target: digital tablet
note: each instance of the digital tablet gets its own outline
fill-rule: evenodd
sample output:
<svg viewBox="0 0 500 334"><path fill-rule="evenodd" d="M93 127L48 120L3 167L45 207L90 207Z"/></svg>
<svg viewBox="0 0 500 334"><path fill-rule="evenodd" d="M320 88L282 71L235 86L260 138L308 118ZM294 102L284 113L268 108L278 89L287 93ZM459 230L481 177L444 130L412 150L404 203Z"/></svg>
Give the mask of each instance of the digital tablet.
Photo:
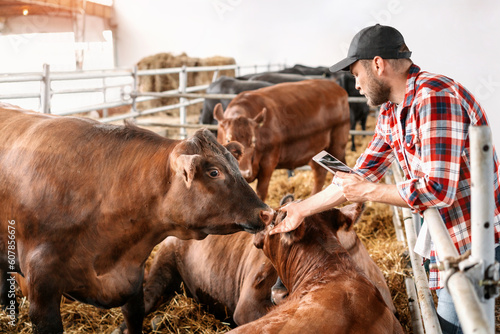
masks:
<svg viewBox="0 0 500 334"><path fill-rule="evenodd" d="M352 173L359 174L329 153L323 150L312 158L316 162L332 173L334 174L338 171L348 173Z"/></svg>

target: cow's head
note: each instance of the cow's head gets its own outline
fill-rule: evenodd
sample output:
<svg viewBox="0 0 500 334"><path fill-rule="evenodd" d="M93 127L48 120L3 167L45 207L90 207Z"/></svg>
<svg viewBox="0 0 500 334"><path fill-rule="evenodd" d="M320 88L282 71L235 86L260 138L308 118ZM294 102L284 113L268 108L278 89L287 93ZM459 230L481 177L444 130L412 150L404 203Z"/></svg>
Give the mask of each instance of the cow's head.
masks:
<svg viewBox="0 0 500 334"><path fill-rule="evenodd" d="M169 209L165 214L169 219L169 223L174 226L170 233L180 238L202 238L209 234L226 234L243 230L254 233L263 229L265 224L271 220L273 211L257 197L254 191L243 178L240 174L237 161L234 156L240 156L242 152L242 147L239 143L231 142L223 146L217 142L213 134L205 129L197 131L190 139L178 143L174 148L170 156L169 168L171 172L170 183L164 207Z"/></svg>
<svg viewBox="0 0 500 334"><path fill-rule="evenodd" d="M300 265L301 257L308 259L312 256L319 256L317 249L318 246L325 250L324 254L332 253L338 250L345 251L344 240L340 241L337 236L339 231L349 230L352 226L360 217L364 206L357 203L345 206L339 209L335 208L306 218L304 222L295 230L287 233L269 235L269 231L275 226L280 224L286 216L285 212L279 211L276 213L270 225L266 226L266 229L258 233L254 237L254 245L258 248L262 248L264 253L271 261L274 265L283 281L287 287L290 272L295 270L289 266ZM312 247L316 248L313 254L309 254Z"/></svg>
<svg viewBox="0 0 500 334"><path fill-rule="evenodd" d="M221 104L217 104L214 109L214 118L218 121L217 140L222 144L234 141L241 143L244 148L239 164L240 169L243 176L248 182L252 182L257 177L258 171L258 163L260 159L256 156L257 152L256 148L259 144L260 137L259 130L264 122L266 117L267 110L264 107L259 114L252 118L244 116L239 116L232 118L225 118L223 109Z"/></svg>

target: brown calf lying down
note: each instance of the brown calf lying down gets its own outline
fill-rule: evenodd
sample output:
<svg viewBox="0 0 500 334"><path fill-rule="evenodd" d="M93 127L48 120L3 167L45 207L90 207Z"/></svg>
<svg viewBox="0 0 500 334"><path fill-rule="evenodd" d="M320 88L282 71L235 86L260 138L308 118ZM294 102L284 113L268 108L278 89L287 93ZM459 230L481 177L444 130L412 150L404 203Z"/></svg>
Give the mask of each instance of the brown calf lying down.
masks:
<svg viewBox="0 0 500 334"><path fill-rule="evenodd" d="M263 229L265 221L272 219L272 210L261 201L240 174L237 161L225 147L219 144L209 130L200 130L188 140L170 140L138 127L103 124L89 119L48 115L26 111L14 106L0 104L0 279L0 304L13 304L5 290L7 272L19 272L26 278L30 308L29 313L35 333L63 333L63 326L60 311L60 301L63 294L77 300L103 308L121 307L131 333L141 333L144 311L142 286L145 262L154 246L170 235L185 239L194 238L201 239L212 233L224 234L242 231L255 232ZM227 148L241 151L241 144L229 143ZM15 234L15 243L7 242L8 236Z"/></svg>
<svg viewBox="0 0 500 334"><path fill-rule="evenodd" d="M256 233L255 241L256 247L261 247L276 268L279 276L290 292L287 298L263 317L250 323L236 328L230 333L336 333L369 334L403 333L402 327L383 299L379 291L359 269L339 242L331 242L336 239L335 224L343 224L347 220L352 220L359 215L360 205L353 204L339 210L335 209L307 218L304 223L293 232L283 234L269 235L270 225L265 232ZM278 217L277 224L282 220Z"/></svg>
<svg viewBox="0 0 500 334"><path fill-rule="evenodd" d="M212 235L203 240L181 240L171 237L164 240L155 255L153 263L147 276L144 292L146 314L150 313L162 302L167 302L178 290L182 281L188 293L201 303L209 306L209 310L219 318L225 320L223 316L232 316L235 324L240 325L256 320L266 314L272 305L271 299L281 301L287 293L286 288L272 288L278 276L272 264L262 251L253 245L253 236L247 233L238 233L224 236ZM330 234L337 232L338 239L357 265L378 288L391 311L395 312L390 292L382 273L370 256L353 229L354 222L359 218L362 209L360 205L355 218L336 221L336 225L329 225L332 230ZM324 242L337 244L337 239L333 237Z"/></svg>

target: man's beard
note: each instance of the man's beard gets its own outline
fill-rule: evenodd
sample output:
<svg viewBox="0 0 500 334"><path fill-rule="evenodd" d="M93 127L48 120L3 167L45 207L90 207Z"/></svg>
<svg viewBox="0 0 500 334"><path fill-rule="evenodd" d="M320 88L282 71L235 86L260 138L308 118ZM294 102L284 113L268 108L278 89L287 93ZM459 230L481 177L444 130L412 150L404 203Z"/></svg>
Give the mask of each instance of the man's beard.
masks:
<svg viewBox="0 0 500 334"><path fill-rule="evenodd" d="M369 81L367 89L365 92L365 96L368 100L368 105L375 107L380 105L390 100L391 87L384 82L375 77L371 68L370 67L367 71Z"/></svg>

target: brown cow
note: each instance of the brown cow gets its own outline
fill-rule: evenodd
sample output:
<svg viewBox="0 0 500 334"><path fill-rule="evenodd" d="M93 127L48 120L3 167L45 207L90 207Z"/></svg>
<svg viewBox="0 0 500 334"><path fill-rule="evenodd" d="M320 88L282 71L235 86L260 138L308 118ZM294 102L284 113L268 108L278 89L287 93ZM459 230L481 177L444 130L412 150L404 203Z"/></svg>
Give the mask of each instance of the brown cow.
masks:
<svg viewBox="0 0 500 334"><path fill-rule="evenodd" d="M142 282L145 262L154 246L170 235L185 239L192 238L201 239L212 233L226 234L244 230L254 233L264 228L264 223L272 218L272 210L260 200L240 174L236 159L215 138L208 130L201 130L188 140L170 140L149 131L131 125L125 126L107 125L88 119L47 115L26 111L12 106L0 105L0 272L17 271L23 274L28 283L29 312L35 333L63 333L60 311L60 299L63 294L80 301L104 308L121 306L130 333L141 333L144 311ZM15 231L15 250L8 254L7 231ZM238 152L242 145L231 143L227 147Z"/></svg>
<svg viewBox="0 0 500 334"><path fill-rule="evenodd" d="M311 166L315 180L312 193L319 192L323 187L327 171L310 159L321 150L326 150L345 163L345 148L349 137L350 118L347 92L334 82L323 78L290 83L285 83L241 93L234 98L224 112L221 105L217 105L214 110L214 116L218 121L218 142L225 143L233 140L240 142L245 148L239 163L242 174L248 182L258 179L257 193L262 200L266 198L269 182L274 169L279 168L293 169L307 164Z"/></svg>
<svg viewBox="0 0 500 334"><path fill-rule="evenodd" d="M284 234L268 235L271 225L266 230L255 235L255 246L261 247L274 265L284 284L290 292L286 299L262 318L234 329L231 333L350 333L354 334L369 333L377 334L394 333L403 333L402 327L383 299L379 291L359 269L335 236L336 224L350 224L359 213L360 206L355 204L338 209L334 209L306 218L305 222L294 231ZM283 217L277 219L278 224Z"/></svg>
<svg viewBox="0 0 500 334"><path fill-rule="evenodd" d="M247 233L238 233L225 236L212 235L203 240L181 240L171 237L164 240L160 245L156 253L145 284L144 291L146 314L152 312L160 302L167 302L179 289L182 281L188 293L201 303L209 306L210 311L223 321L228 316L232 316L235 324L241 325L257 319L266 314L272 306L271 299L282 301L288 291L273 285L278 277L275 269L264 253L253 245L253 237ZM336 233L341 244L346 249L356 265L364 272L381 293L390 310L396 312L390 292L382 273L370 256L353 228L353 223L359 219L362 206L358 206L357 214L350 220L336 221L330 234ZM325 242L336 244L338 239L333 237ZM294 199L289 195L283 199ZM122 325L122 330L126 327Z"/></svg>

